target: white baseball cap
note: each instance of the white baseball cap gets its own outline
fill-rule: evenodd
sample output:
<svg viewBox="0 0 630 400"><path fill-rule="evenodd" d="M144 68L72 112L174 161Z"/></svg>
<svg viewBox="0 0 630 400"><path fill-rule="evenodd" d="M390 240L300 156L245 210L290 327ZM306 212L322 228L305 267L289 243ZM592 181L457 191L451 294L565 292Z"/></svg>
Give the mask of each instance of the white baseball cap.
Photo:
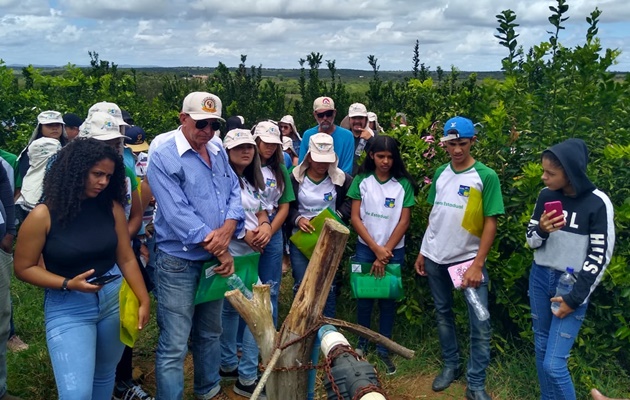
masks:
<svg viewBox="0 0 630 400"><path fill-rule="evenodd" d="M80 127L79 137L92 138L103 141L120 138L125 138L126 136L121 134L119 130L119 125L117 119L112 114L98 111L92 113Z"/></svg>
<svg viewBox="0 0 630 400"><path fill-rule="evenodd" d="M182 107L182 112L190 115L193 120L200 120L214 118L224 122L226 121L221 117L222 111L222 103L219 97L213 94L206 92L192 92L185 97Z"/></svg>
<svg viewBox="0 0 630 400"><path fill-rule="evenodd" d="M365 105L361 103L354 103L350 105L348 115L349 118L360 116L361 117L368 117L368 114L367 109Z"/></svg>
<svg viewBox="0 0 630 400"><path fill-rule="evenodd" d="M270 144L277 144L282 145L281 134L277 124L271 121L261 121L254 127L254 132L253 139L260 138L264 142Z"/></svg>
<svg viewBox="0 0 630 400"><path fill-rule="evenodd" d="M47 124L51 124L58 123L65 125L62 114L59 112L51 110L47 110L49 111L44 111L39 114L37 118L39 124L43 125Z"/></svg>
<svg viewBox="0 0 630 400"><path fill-rule="evenodd" d="M231 149L240 145L246 144L250 144L256 146L256 143L250 131L246 129L232 129L226 133L225 137L223 140L223 145L225 149Z"/></svg>
<svg viewBox="0 0 630 400"><path fill-rule="evenodd" d="M327 110L335 110L335 105L333 99L329 97L319 97L314 101L313 105L313 109L315 112Z"/></svg>
<svg viewBox="0 0 630 400"><path fill-rule="evenodd" d="M118 126L129 126L129 124L124 121L120 107L116 104L111 102L107 102L103 101L92 105L88 111L88 120L92 114L96 112L103 112L112 115L115 119Z"/></svg>

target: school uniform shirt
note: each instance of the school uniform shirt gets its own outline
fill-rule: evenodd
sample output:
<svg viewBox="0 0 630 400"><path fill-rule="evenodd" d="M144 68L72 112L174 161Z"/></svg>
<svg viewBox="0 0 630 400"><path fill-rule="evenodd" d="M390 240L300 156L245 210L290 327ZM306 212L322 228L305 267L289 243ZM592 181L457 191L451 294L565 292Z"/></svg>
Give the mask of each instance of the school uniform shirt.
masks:
<svg viewBox="0 0 630 400"><path fill-rule="evenodd" d="M265 183L265 189L262 194L262 196L266 209L270 215L274 215L277 210L278 205L281 204L288 203L295 200L295 196L291 184L290 177L288 171L284 165L279 166L284 179L284 188L282 192L280 191L279 186L273 171L269 166L263 166L262 171L263 179Z"/></svg>
<svg viewBox="0 0 630 400"><path fill-rule="evenodd" d="M298 210L299 216L310 219L321 213L324 209L329 208L334 211L336 211L337 190L331 179L328 175L322 180L318 182L313 181L306 175L299 187L297 195L298 203ZM293 234L300 228L294 227ZM298 221L293 221L294 224Z"/></svg>
<svg viewBox="0 0 630 400"><path fill-rule="evenodd" d="M427 201L433 205L429 218L429 225L424 235L421 247L421 253L438 264L450 264L474 258L478 251L485 217L504 214L504 208L499 179L494 171L477 160L471 167L463 171L454 171L449 163L440 167L436 172L430 187Z"/></svg>
<svg viewBox="0 0 630 400"><path fill-rule="evenodd" d="M241 201L245 216L244 228L238 235L238 239L231 239L229 246L229 251L232 256L238 256L248 254L253 252L253 249L244 241L245 231L247 230L251 231L258 227L258 218L255 214L264 209L264 204L262 198L258 189L253 187L244 177L238 177L244 186L241 189Z"/></svg>
<svg viewBox="0 0 630 400"><path fill-rule="evenodd" d="M356 200L361 200L360 217L369 234L379 246L385 245L399 222L403 208L412 207L415 203L413 186L405 177L397 179L393 177L381 183L373 172L368 174L361 174L354 178L346 196ZM404 235L395 247L396 249L404 247ZM360 242L367 245L361 237L358 238Z"/></svg>

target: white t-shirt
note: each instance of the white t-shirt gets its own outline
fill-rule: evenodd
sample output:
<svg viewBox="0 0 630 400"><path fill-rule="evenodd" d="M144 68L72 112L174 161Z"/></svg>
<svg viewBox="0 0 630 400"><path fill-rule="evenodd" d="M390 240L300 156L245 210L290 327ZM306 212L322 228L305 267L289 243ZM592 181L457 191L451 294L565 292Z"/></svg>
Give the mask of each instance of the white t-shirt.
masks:
<svg viewBox="0 0 630 400"><path fill-rule="evenodd" d="M382 246L386 244L400 220L403 208L410 207L415 204L413 188L410 182L405 178L391 178L385 182L380 182L372 172L371 174L361 174L354 179L346 195L352 199L361 200L360 215L362 221L370 235L378 245ZM395 250L404 246L404 235L395 247ZM366 244L363 239L359 237L361 243Z"/></svg>
<svg viewBox="0 0 630 400"><path fill-rule="evenodd" d="M241 200L245 215L244 231L238 237L243 237L245 230L255 230L258 226L258 220L256 213L264 209L263 202L258 189L254 188L244 177L240 177L240 181L244 184L241 190ZM229 246L229 252L234 256L244 255L250 253L254 250L246 243L244 239L231 239Z"/></svg>
<svg viewBox="0 0 630 400"><path fill-rule="evenodd" d="M337 192L331 178L327 175L321 182L314 182L307 175L299 185L299 191L297 196L298 202L298 211L300 216L310 219L321 213L324 209L329 208L336 212L336 204ZM294 233L299 229L294 228Z"/></svg>

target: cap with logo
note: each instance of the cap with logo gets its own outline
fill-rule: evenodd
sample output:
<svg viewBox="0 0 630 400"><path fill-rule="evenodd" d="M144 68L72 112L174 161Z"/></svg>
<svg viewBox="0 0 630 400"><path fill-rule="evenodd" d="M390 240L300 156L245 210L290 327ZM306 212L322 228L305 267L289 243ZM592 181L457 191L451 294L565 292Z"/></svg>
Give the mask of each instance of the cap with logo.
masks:
<svg viewBox="0 0 630 400"><path fill-rule="evenodd" d="M445 123L444 128L444 135L441 139L442 142L460 138L473 138L475 135L475 129L473 124L471 120L467 118L459 116L457 116L450 119Z"/></svg>
<svg viewBox="0 0 630 400"><path fill-rule="evenodd" d="M232 149L238 146L246 144L250 144L256 146L256 143L250 131L246 129L233 129L227 132L223 140L223 145L225 149Z"/></svg>
<svg viewBox="0 0 630 400"><path fill-rule="evenodd" d="M335 105L333 100L329 97L319 97L314 101L313 105L313 109L316 113L317 112L328 110L335 110Z"/></svg>
<svg viewBox="0 0 630 400"><path fill-rule="evenodd" d="M336 154L334 150L334 142L332 136L328 134L324 133L317 133L319 134L312 135L309 140L308 154L310 154L313 161L320 162L330 163L335 162L337 158Z"/></svg>
<svg viewBox="0 0 630 400"><path fill-rule="evenodd" d="M146 133L141 127L137 126L131 126L125 129L125 145L131 149L135 153L148 151L149 147L146 137Z"/></svg>
<svg viewBox="0 0 630 400"><path fill-rule="evenodd" d="M213 94L206 92L192 92L185 97L182 107L182 112L189 115L194 120L199 120L216 118L221 121L226 122L221 116L222 112L222 103L219 97Z"/></svg>
<svg viewBox="0 0 630 400"><path fill-rule="evenodd" d="M88 111L88 120L94 112L101 112L109 114L113 116L118 126L128 126L128 124L124 121L122 113L120 108L117 104L103 101L92 105Z"/></svg>
<svg viewBox="0 0 630 400"><path fill-rule="evenodd" d="M270 121L261 121L255 126L254 130L253 139L260 138L264 142L270 144L277 144L282 145L281 134L278 125Z"/></svg>
<svg viewBox="0 0 630 400"><path fill-rule="evenodd" d="M53 110L49 110L40 113L37 118L39 124L45 125L46 124L65 124L61 113Z"/></svg>
<svg viewBox="0 0 630 400"><path fill-rule="evenodd" d="M349 118L356 117L368 117L368 113L367 109L365 105L361 103L354 103L350 105L348 115Z"/></svg>
<svg viewBox="0 0 630 400"><path fill-rule="evenodd" d="M92 113L84 123L80 127L79 137L92 138L103 141L120 138L125 138L126 136L122 135L119 130L119 125L117 120L112 114L104 112L97 111Z"/></svg>

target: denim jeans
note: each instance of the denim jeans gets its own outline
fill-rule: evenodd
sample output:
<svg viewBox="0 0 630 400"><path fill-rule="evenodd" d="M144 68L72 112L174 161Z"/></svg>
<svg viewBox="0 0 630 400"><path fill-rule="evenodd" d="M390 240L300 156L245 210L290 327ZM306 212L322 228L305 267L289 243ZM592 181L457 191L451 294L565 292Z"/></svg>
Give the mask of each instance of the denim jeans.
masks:
<svg viewBox="0 0 630 400"><path fill-rule="evenodd" d="M384 336L391 339L396 311L397 305L395 300L387 299L357 299L357 318L359 325L370 328L372 312L375 300L377 300L379 304L380 315L379 320L379 333ZM374 262L376 257L369 247L357 241L355 255L351 258L355 262ZM393 256L389 263L393 264L400 264L402 269L404 262L405 250L403 246L402 248L393 250ZM377 344L377 351L379 355L386 355L390 352L384 347ZM367 348L367 339L360 337L357 347L363 348Z"/></svg>
<svg viewBox="0 0 630 400"><path fill-rule="evenodd" d="M292 274L294 279L293 294L296 294L304 278L309 261L309 259L292 243L290 243L290 254ZM335 316L336 301L335 288L335 282L333 279L323 312L323 316L334 318Z"/></svg>
<svg viewBox="0 0 630 400"><path fill-rule="evenodd" d="M440 265L425 257L425 270L428 276L428 280L435 306L439 340L441 345L442 355L445 367L456 368L460 366L460 357L456 334L454 315L452 310L453 304L453 284L447 269L448 265ZM468 308L470 332L470 354L467 366L467 381L469 389L475 391L485 389L486 369L490 361L491 324L489 319L480 322L471 306L467 301ZM482 304L488 308L488 286L489 278L485 265L482 272L484 280L476 290Z"/></svg>
<svg viewBox="0 0 630 400"><path fill-rule="evenodd" d="M116 366L121 357L124 347L120 339L119 293L122 280L119 279L105 285L96 293L86 293L78 291L65 291L50 289L45 289L44 311L46 330L46 339L60 399L83 399L110 400L113 392ZM121 273L116 265L107 274Z"/></svg>
<svg viewBox="0 0 630 400"><path fill-rule="evenodd" d="M249 327L245 326L243 333L242 344L242 355L239 362L237 355L237 338L239 323L242 319L238 313L228 301L224 301L222 313L222 320L223 332L220 339L221 345L221 368L225 371L233 371L238 367L239 377L242 382L250 382L257 379L258 369L258 361L259 349Z"/></svg>
<svg viewBox="0 0 630 400"><path fill-rule="evenodd" d="M260 257L259 262L259 278L263 284L270 284L270 297L273 307L272 314L274 325L278 326L278 301L282 271L283 243L282 233L282 229L279 229L271 238ZM271 216L269 220L274 220Z"/></svg>
<svg viewBox="0 0 630 400"><path fill-rule="evenodd" d="M7 388L6 384L7 376L7 364L6 359L7 347L7 343L9 336L11 312L10 283L13 266L13 259L12 255L0 249L0 397L5 395Z"/></svg>
<svg viewBox="0 0 630 400"><path fill-rule="evenodd" d="M529 294L534 335L537 373L541 388L541 400L567 400L576 399L575 389L567 367L567 361L574 342L583 322L588 304L582 304L572 313L561 319L553 315L550 308L551 304L550 299L555 296L557 283L563 272L540 266L534 263L531 270L529 280Z"/></svg>
<svg viewBox="0 0 630 400"><path fill-rule="evenodd" d="M195 305L194 300L202 268L203 262L186 260L170 255L158 249L156 255L156 267L155 276L159 299L157 307L157 318L159 334L156 356L157 398L172 400L183 398L184 386L184 362L188 349L187 342L192 329L192 348L194 371L194 393L197 398L210 399L220 391L219 361L221 353L220 338L222 331L221 321L222 299Z"/></svg>

